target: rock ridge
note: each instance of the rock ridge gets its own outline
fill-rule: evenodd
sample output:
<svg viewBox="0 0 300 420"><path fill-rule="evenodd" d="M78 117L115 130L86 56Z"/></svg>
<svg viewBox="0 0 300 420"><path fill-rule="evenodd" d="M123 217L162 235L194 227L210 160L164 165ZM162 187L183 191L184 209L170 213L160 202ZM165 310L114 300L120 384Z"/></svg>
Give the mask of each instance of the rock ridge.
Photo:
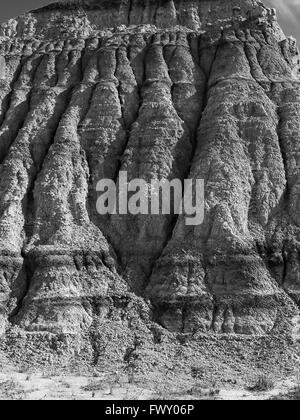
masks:
<svg viewBox="0 0 300 420"><path fill-rule="evenodd" d="M300 172L299 147L300 119L299 52L294 40L284 36L278 25L275 12L258 1L174 1L101 1L58 2L0 25L0 302L0 321L2 335L15 326L30 333L39 332L87 334L104 325L129 324L134 320L140 325L159 325L171 333L185 333L261 335L272 333L280 319L291 320L297 315L300 298L300 219L299 210ZM205 179L205 221L200 227L186 227L182 216L122 216L102 217L96 213L96 184L102 178L118 179L120 170L127 170L129 178Z"/></svg>

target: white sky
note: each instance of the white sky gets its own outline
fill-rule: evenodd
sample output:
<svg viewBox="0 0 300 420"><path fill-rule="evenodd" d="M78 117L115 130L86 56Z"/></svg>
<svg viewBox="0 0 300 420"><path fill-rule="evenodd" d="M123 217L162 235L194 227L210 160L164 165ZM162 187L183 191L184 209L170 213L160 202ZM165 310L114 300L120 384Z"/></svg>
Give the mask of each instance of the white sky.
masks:
<svg viewBox="0 0 300 420"><path fill-rule="evenodd" d="M300 45L300 0L265 0L265 3L277 9L278 15L280 19L280 22L283 28L286 35L291 35L295 36L298 40Z"/></svg>

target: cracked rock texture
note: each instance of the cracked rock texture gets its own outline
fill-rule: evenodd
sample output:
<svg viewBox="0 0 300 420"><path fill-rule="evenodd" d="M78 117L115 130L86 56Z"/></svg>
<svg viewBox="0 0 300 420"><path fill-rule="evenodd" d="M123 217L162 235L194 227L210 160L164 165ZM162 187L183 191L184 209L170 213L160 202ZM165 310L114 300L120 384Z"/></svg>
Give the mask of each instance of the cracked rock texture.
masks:
<svg viewBox="0 0 300 420"><path fill-rule="evenodd" d="M149 340L151 330L157 325L172 333L187 333L261 335L271 333L282 319L288 323L297 317L300 294L300 112L299 55L294 40L286 38L277 23L275 10L267 9L259 0L85 0L58 2L0 25L0 329L3 336L12 328L18 328L26 333L71 333L87 335L92 342L106 327L118 332L120 338L133 328L139 328ZM96 210L96 183L103 178L118 179L119 170L127 170L129 179L205 179L205 219L201 226L186 226L183 215L100 216ZM100 351L94 348L95 364Z"/></svg>

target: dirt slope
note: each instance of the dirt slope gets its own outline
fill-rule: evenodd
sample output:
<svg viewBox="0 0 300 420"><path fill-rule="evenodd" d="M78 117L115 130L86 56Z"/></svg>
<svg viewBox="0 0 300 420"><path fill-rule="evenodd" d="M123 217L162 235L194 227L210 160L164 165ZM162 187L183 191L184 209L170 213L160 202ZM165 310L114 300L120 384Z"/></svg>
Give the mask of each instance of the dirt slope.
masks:
<svg viewBox="0 0 300 420"><path fill-rule="evenodd" d="M187 372L203 350L212 366L226 368L227 341L233 369L239 368L241 347L246 351L245 373L259 346L267 352L264 368L277 356L283 369L290 369L288 351L295 355L297 338L300 273L300 151L299 52L292 39L287 39L279 27L274 13L259 1L217 0L120 1L89 0L56 3L0 25L0 288L2 349L17 363L29 360L36 364L57 362L67 365L77 359L88 366L109 365L112 359L144 368L162 363L162 342L171 360L187 360ZM127 171L129 179L205 179L205 219L201 226L186 226L184 215L100 216L96 210L96 183L103 178L118 180L120 171Z"/></svg>

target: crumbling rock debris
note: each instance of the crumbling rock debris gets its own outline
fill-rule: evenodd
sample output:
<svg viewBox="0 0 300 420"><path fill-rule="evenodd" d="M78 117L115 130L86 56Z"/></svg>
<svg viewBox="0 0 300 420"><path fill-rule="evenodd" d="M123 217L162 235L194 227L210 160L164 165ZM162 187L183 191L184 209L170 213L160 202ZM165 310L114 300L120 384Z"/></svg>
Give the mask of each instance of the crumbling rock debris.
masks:
<svg viewBox="0 0 300 420"><path fill-rule="evenodd" d="M81 333L95 326L95 320L111 320L112 306L125 308L137 297L149 306L149 318L172 333L206 333L265 334L271 332L280 316L290 320L297 313L300 300L300 111L299 55L295 40L285 37L278 25L275 11L254 0L86 0L58 2L0 25L0 321L2 335L13 325L30 332ZM96 184L102 177L117 180L120 170L127 170L129 179L205 179L205 220L201 226L185 226L183 215L100 216L96 210Z"/></svg>

